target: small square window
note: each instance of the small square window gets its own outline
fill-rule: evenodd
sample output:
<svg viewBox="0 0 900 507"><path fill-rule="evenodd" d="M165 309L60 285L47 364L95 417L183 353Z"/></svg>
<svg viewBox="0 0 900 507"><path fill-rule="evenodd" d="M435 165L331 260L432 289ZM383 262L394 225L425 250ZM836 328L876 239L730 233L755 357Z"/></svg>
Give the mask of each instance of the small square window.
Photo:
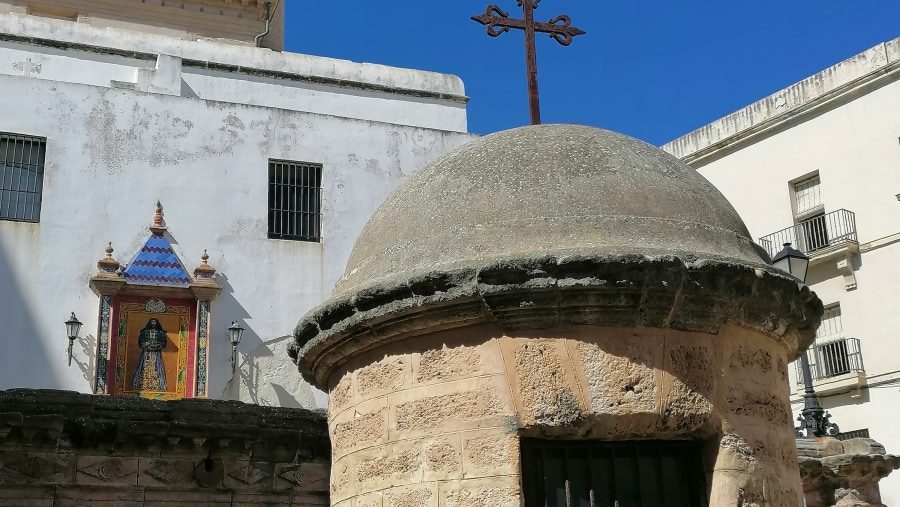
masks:
<svg viewBox="0 0 900 507"><path fill-rule="evenodd" d="M268 202L268 238L315 242L321 241L321 187L322 165L318 164L277 160L270 160L268 181L269 185Z"/></svg>
<svg viewBox="0 0 900 507"><path fill-rule="evenodd" d="M46 139L42 138L0 132L0 220L8 220L28 222L39 222L41 208Z"/></svg>

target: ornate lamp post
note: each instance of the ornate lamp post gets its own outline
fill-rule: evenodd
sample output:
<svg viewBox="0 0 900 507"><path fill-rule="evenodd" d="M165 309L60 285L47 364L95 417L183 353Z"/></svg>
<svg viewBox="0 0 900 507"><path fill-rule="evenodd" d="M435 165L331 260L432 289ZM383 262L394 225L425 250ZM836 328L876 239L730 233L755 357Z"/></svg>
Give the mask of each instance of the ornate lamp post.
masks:
<svg viewBox="0 0 900 507"><path fill-rule="evenodd" d="M228 329L229 338L232 346L231 357L231 361L232 373L234 373L236 369L236 350L241 341L244 330L236 321L233 321L231 325Z"/></svg>
<svg viewBox="0 0 900 507"><path fill-rule="evenodd" d="M840 432L837 425L830 422L830 415L819 404L813 385L808 356L808 352L804 351L800 358L802 375L805 389L804 396L804 406L798 419L802 426L796 428L798 436L803 436L804 429L806 438L826 436L835 436ZM800 251L792 248L791 243L785 243L783 248L773 259L773 265L798 279L800 284L805 284L810 259Z"/></svg>
<svg viewBox="0 0 900 507"><path fill-rule="evenodd" d="M68 366L71 366L73 354L73 346L74 342L78 337L82 324L75 316L74 312L72 312L69 320L65 322L67 332L68 344Z"/></svg>

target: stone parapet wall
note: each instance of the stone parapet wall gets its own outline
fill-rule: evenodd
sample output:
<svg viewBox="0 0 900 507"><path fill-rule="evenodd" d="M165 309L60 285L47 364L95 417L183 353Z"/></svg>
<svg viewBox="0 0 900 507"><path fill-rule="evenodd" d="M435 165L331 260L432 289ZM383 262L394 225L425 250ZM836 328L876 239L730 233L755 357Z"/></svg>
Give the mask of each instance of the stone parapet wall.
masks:
<svg viewBox="0 0 900 507"><path fill-rule="evenodd" d="M53 506L248 505L306 506L328 505L330 447L324 413L315 411L257 406L240 403L199 399L167 402L128 397L95 396L63 391L14 389L0 392L0 506Z"/></svg>

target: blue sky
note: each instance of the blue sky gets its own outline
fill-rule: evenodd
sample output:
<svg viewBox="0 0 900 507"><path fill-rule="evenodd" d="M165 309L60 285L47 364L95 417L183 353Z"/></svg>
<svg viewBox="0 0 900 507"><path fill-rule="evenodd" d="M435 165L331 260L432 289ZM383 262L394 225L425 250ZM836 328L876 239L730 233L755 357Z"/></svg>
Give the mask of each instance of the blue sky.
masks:
<svg viewBox="0 0 900 507"><path fill-rule="evenodd" d="M534 16L544 22L563 13L571 15L574 25L588 32L567 48L539 33L537 44L542 116L543 122L582 123L622 132L659 145L719 118L881 42L900 37L900 0L760 0L740 2L698 1L542 0ZM455 74L463 78L470 101L468 107L469 131L484 134L523 125L529 122L525 73L523 33L515 30L496 38L487 37L484 27L468 18L483 13L487 4L493 2L516 17L522 17L515 0L462 0L322 1L281 0L286 16L286 49L295 52Z"/></svg>

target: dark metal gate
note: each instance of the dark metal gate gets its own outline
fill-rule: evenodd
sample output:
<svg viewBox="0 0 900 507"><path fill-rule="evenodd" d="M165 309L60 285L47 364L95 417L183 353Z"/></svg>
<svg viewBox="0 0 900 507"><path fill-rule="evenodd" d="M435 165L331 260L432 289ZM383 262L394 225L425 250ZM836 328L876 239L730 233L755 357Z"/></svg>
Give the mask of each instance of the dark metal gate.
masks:
<svg viewBox="0 0 900 507"><path fill-rule="evenodd" d="M561 441L534 439L521 439L524 507L706 507L707 503L704 476L698 445L694 442L662 441L603 442L595 441Z"/></svg>

